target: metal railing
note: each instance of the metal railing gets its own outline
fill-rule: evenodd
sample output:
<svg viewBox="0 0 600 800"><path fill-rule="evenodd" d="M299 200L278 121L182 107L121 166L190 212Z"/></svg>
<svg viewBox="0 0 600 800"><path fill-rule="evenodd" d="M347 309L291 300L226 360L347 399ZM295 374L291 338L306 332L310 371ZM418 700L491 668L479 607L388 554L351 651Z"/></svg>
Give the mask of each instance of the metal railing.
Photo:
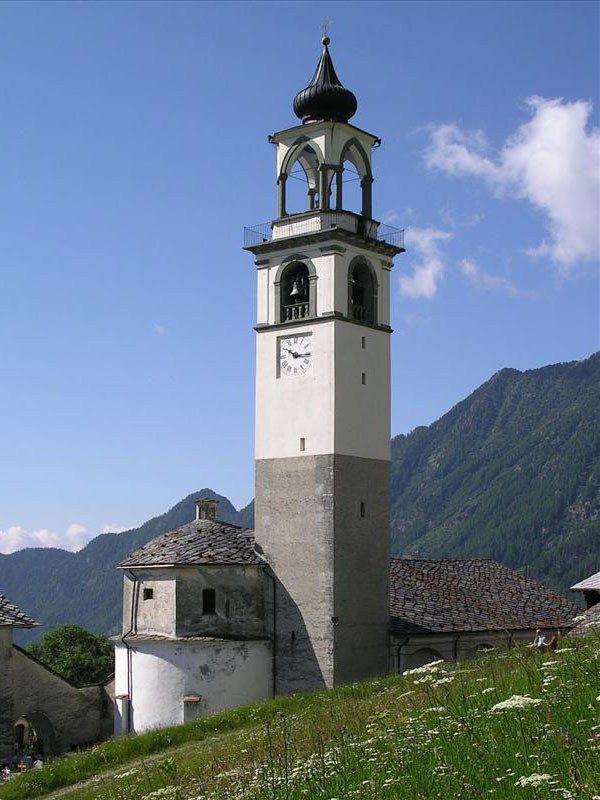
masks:
<svg viewBox="0 0 600 800"><path fill-rule="evenodd" d="M404 229L399 229L370 220L351 212L317 211L303 215L292 216L271 222L244 228L244 246L249 247L280 239L336 228L349 231L367 239L379 241L404 250Z"/></svg>
<svg viewBox="0 0 600 800"><path fill-rule="evenodd" d="M303 302L284 306L283 310L284 312L284 321L288 321L292 320L305 318L309 316L309 302Z"/></svg>

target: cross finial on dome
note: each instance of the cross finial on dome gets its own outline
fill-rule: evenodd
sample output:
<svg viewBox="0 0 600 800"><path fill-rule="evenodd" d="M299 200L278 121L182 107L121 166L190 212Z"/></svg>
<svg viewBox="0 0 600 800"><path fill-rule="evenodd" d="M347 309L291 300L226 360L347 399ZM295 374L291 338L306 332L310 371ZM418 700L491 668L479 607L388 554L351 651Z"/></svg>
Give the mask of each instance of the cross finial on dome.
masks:
<svg viewBox="0 0 600 800"><path fill-rule="evenodd" d="M347 122L357 111L357 101L355 95L343 86L336 74L328 47L330 40L326 33L330 20L324 20L321 27L326 32L322 39L323 49L317 67L310 84L296 95L293 105L295 114L305 123L320 121L336 121Z"/></svg>

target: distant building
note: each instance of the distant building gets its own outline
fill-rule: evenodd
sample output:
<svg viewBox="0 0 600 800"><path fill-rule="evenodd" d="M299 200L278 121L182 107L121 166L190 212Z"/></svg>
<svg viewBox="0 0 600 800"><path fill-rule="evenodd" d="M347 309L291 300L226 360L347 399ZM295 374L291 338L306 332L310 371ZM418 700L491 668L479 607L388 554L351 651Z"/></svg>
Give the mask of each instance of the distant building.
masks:
<svg viewBox="0 0 600 800"><path fill-rule="evenodd" d="M390 603L391 625L391 668L398 671L416 667L435 659L458 660L475 657L479 652L494 648L505 649L515 643L531 641L533 632L538 628L548 633L571 627L573 618L580 610L575 604L549 590L539 582L529 579L494 561L485 559L445 560L395 559L391 563Z"/></svg>
<svg viewBox="0 0 600 800"><path fill-rule="evenodd" d="M600 571L571 587L571 591L582 592L586 603L587 609L583 612L579 612L575 626L571 632L575 635L581 635L595 631L600 631Z"/></svg>
<svg viewBox="0 0 600 800"><path fill-rule="evenodd" d="M0 766L5 763L10 765L14 756L22 753L29 731L34 730L36 739L35 750L43 758L110 737L113 725L113 695L111 681L104 686L75 687L40 662L13 642L13 628L33 628L38 624L1 594L0 597Z"/></svg>

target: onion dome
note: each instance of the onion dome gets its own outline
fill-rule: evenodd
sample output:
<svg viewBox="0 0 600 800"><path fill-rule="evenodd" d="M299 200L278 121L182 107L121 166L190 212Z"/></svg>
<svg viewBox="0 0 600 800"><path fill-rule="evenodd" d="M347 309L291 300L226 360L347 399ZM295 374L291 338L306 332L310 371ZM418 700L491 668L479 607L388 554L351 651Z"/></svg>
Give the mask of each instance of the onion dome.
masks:
<svg viewBox="0 0 600 800"><path fill-rule="evenodd" d="M305 123L320 121L326 121L347 122L357 111L357 101L355 95L341 84L336 74L328 48L330 38L325 35L322 39L323 49L315 73L309 85L298 93L294 99L293 108L296 115Z"/></svg>

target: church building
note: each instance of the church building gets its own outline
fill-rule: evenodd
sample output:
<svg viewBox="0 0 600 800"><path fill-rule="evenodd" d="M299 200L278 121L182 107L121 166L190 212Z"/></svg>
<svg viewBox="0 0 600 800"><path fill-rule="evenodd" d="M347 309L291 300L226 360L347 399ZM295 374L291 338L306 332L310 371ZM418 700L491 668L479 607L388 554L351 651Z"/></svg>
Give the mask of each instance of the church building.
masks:
<svg viewBox="0 0 600 800"><path fill-rule="evenodd" d="M372 154L381 139L350 122L357 109L357 98L338 81L325 36L321 56L310 84L295 96L293 107L299 123L268 137L275 146L277 215L271 223L245 229L245 249L254 255L257 274L255 481L255 530L246 530L217 520L216 502L199 498L195 520L146 544L119 564L124 574L123 634L116 638L116 732L133 732L179 722L279 694L315 690L385 674L441 655L435 648L436 636L444 638L442 658L471 656L479 644L508 646L511 635L530 637L532 628L566 626L577 611L574 605L503 567L470 566L465 574L479 574L479 607L467 590L455 593L453 610L444 609L444 600L429 590L436 582L427 563L390 562L390 274L394 258L403 252L403 232L377 222L372 215ZM510 591L529 592L528 613L499 613L508 572ZM305 209L291 208L289 184L300 175L305 188ZM359 184L359 208L353 208L349 181ZM460 623L464 645L460 645L451 625ZM461 573L460 562L453 562L455 575Z"/></svg>

